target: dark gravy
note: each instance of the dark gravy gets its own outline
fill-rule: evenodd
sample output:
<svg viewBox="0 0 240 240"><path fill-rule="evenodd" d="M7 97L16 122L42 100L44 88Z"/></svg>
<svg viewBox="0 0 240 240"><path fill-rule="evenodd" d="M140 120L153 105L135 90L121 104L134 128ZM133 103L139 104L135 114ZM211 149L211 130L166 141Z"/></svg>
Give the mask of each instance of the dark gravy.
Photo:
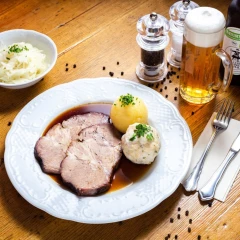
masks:
<svg viewBox="0 0 240 240"><path fill-rule="evenodd" d="M150 168L153 165L141 165L135 164L130 161L123 155L123 157L121 158L118 170L115 172L110 190L107 192L111 192L125 187L137 181L146 174L146 173ZM81 105L77 107L70 109L64 112L54 119L48 126L45 130L43 134L44 136L47 132L52 126L65 120L76 114L81 114L89 112L96 112L103 113L110 116L110 112L112 104L104 103L97 103L95 104L89 104ZM62 180L60 175L57 175L49 174L50 177L59 184L63 187L64 187Z"/></svg>

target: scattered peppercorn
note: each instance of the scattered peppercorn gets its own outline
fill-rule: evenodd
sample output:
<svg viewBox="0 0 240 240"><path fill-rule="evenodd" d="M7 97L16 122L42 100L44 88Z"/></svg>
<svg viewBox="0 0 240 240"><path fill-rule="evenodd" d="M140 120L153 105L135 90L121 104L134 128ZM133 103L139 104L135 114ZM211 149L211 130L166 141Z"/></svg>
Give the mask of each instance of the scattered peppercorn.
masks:
<svg viewBox="0 0 240 240"><path fill-rule="evenodd" d="M186 217L187 216L189 215L189 211L187 210L185 213Z"/></svg>
<svg viewBox="0 0 240 240"><path fill-rule="evenodd" d="M124 72L121 72L121 76L125 75L124 74Z"/></svg>
<svg viewBox="0 0 240 240"><path fill-rule="evenodd" d="M170 72L174 75L176 75L176 72L174 71Z"/></svg>
<svg viewBox="0 0 240 240"><path fill-rule="evenodd" d="M179 66L178 70L180 71L181 69Z"/></svg>
<svg viewBox="0 0 240 240"><path fill-rule="evenodd" d="M175 235L175 239L178 239L178 235Z"/></svg>
<svg viewBox="0 0 240 240"><path fill-rule="evenodd" d="M106 69L104 65L102 69L103 70L105 70Z"/></svg>
<svg viewBox="0 0 240 240"><path fill-rule="evenodd" d="M166 78L169 79L170 78L168 74Z"/></svg>
<svg viewBox="0 0 240 240"><path fill-rule="evenodd" d="M74 63L73 68L76 68L76 64L75 65Z"/></svg>
<svg viewBox="0 0 240 240"><path fill-rule="evenodd" d="M200 240L201 240L201 235L198 235L197 239Z"/></svg>
<svg viewBox="0 0 240 240"><path fill-rule="evenodd" d="M114 75L114 73L113 72L109 72L109 74L112 78Z"/></svg>
<svg viewBox="0 0 240 240"><path fill-rule="evenodd" d="M174 100L177 100L177 97L175 95Z"/></svg>
<svg viewBox="0 0 240 240"><path fill-rule="evenodd" d="M194 115L194 112L192 112L192 115Z"/></svg>
<svg viewBox="0 0 240 240"><path fill-rule="evenodd" d="M172 80L169 80L169 83L172 83Z"/></svg>
<svg viewBox="0 0 240 240"><path fill-rule="evenodd" d="M170 218L170 223L173 223L174 221L174 219L172 218Z"/></svg>
<svg viewBox="0 0 240 240"><path fill-rule="evenodd" d="M212 207L212 202L209 202L208 205L210 207Z"/></svg>
<svg viewBox="0 0 240 240"><path fill-rule="evenodd" d="M169 63L167 61L167 67L169 67Z"/></svg>
<svg viewBox="0 0 240 240"><path fill-rule="evenodd" d="M159 87L159 83L157 83L156 86L157 89Z"/></svg>
<svg viewBox="0 0 240 240"><path fill-rule="evenodd" d="M119 62L117 62L117 65L119 65Z"/></svg>
<svg viewBox="0 0 240 240"><path fill-rule="evenodd" d="M172 237L171 236L171 234L168 234L168 238Z"/></svg>
<svg viewBox="0 0 240 240"><path fill-rule="evenodd" d="M177 217L179 220L181 218L180 214L178 214Z"/></svg>
<svg viewBox="0 0 240 240"><path fill-rule="evenodd" d="M189 226L188 228L188 233L192 232L191 231L191 228Z"/></svg>
<svg viewBox="0 0 240 240"><path fill-rule="evenodd" d="M167 86L165 86L164 88L166 91L167 87Z"/></svg>
<svg viewBox="0 0 240 240"><path fill-rule="evenodd" d="M8 122L8 126L11 126L12 123L10 122Z"/></svg>
<svg viewBox="0 0 240 240"><path fill-rule="evenodd" d="M68 71L68 68L66 68L65 71Z"/></svg>
<svg viewBox="0 0 240 240"><path fill-rule="evenodd" d="M164 89L160 89L160 92L164 91L162 90Z"/></svg>
<svg viewBox="0 0 240 240"><path fill-rule="evenodd" d="M168 240L169 239L167 235L165 238L165 240Z"/></svg>
<svg viewBox="0 0 240 240"><path fill-rule="evenodd" d="M168 95L164 96L167 98L168 98Z"/></svg>
<svg viewBox="0 0 240 240"><path fill-rule="evenodd" d="M68 66L68 63L66 63L66 66Z"/></svg>
<svg viewBox="0 0 240 240"><path fill-rule="evenodd" d="M189 224L192 224L192 219L189 219Z"/></svg>
<svg viewBox="0 0 240 240"><path fill-rule="evenodd" d="M182 208L178 207L178 211L181 211L181 209Z"/></svg>
<svg viewBox="0 0 240 240"><path fill-rule="evenodd" d="M179 75L177 75L178 80L179 79Z"/></svg>

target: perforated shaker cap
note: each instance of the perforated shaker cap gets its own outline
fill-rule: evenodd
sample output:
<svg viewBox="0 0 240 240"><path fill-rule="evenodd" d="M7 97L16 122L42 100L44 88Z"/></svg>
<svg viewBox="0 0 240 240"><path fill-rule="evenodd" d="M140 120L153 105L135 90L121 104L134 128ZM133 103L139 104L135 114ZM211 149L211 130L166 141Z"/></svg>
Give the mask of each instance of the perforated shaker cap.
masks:
<svg viewBox="0 0 240 240"><path fill-rule="evenodd" d="M185 19L188 13L192 10L200 6L196 3L192 1L188 0L183 0L175 3L170 7L169 13L170 17L174 22L175 24L179 26L183 26L184 24Z"/></svg>

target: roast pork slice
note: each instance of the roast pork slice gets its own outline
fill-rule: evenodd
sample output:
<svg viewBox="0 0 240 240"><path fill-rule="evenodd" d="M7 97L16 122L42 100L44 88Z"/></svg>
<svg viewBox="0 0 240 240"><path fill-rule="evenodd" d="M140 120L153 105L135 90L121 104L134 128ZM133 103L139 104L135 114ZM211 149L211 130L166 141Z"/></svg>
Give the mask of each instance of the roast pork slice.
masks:
<svg viewBox="0 0 240 240"><path fill-rule="evenodd" d="M72 140L76 140L81 130L90 126L103 123L108 123L109 121L109 116L106 115L101 113L94 112L90 112L85 114L75 115L66 120L62 122L62 126L69 129L71 134Z"/></svg>
<svg viewBox="0 0 240 240"><path fill-rule="evenodd" d="M47 132L46 136L40 137L35 146L34 153L37 160L38 160L43 171L47 173L60 174L60 165L62 161L66 156L66 152L70 144L71 140L77 139L81 130L87 127L97 124L104 123L108 123L109 119L107 115L101 113L92 112L84 114L76 115L69 118L69 119L55 125Z"/></svg>
<svg viewBox="0 0 240 240"><path fill-rule="evenodd" d="M61 175L63 182L79 195L86 196L95 195L106 191L110 188L113 174L117 167L122 155L121 142L121 137L120 135L111 124L99 124L84 129L80 132L78 140L72 141L67 151L67 157L61 162Z"/></svg>
<svg viewBox="0 0 240 240"><path fill-rule="evenodd" d="M62 161L66 156L66 152L68 148L71 141L70 129L64 129L60 123L59 123L55 125L47 132L46 136L40 137L35 146L34 153L37 160L38 160L43 171L47 173L59 174L60 172L60 165Z"/></svg>

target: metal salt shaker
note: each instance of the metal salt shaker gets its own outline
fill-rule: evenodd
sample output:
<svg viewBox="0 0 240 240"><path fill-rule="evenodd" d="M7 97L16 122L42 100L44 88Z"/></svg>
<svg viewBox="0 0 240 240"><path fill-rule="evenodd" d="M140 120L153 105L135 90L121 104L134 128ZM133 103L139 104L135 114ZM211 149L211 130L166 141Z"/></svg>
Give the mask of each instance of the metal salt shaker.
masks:
<svg viewBox="0 0 240 240"><path fill-rule="evenodd" d="M139 19L137 23L137 29L138 33L136 38L137 42L141 49L141 59L140 63L136 66L136 74L139 79L146 82L157 82L162 80L166 76L167 72L167 67L165 61L165 49L169 42L169 38L168 33L170 27L168 20L164 17L154 12L144 16Z"/></svg>
<svg viewBox="0 0 240 240"><path fill-rule="evenodd" d="M170 24L170 31L172 34L171 49L169 53L168 52L167 60L169 64L175 67L180 67L181 63L182 55L183 31L184 31L184 22L187 14L193 9L199 7L199 5L192 1L188 0L183 0L175 3L171 6L169 12L170 18L171 18L169 22Z"/></svg>

